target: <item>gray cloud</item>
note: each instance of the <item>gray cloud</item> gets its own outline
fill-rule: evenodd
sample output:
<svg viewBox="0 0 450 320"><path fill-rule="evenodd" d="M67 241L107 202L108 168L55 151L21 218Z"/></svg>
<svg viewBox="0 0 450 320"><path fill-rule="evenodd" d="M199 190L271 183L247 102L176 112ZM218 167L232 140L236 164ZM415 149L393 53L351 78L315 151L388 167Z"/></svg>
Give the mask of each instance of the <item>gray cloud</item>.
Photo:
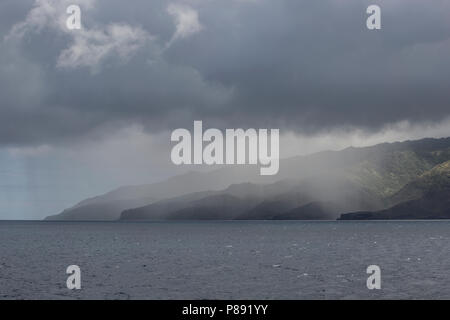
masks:
<svg viewBox="0 0 450 320"><path fill-rule="evenodd" d="M219 1L133 1L132 5L116 0L80 0L84 30L80 33L64 31L63 25L65 14L64 1L40 0L37 4L46 6L46 14L30 18L34 3L27 1L3 1L0 5L0 93L0 145L26 145L57 144L102 137L135 124L144 126L149 133L157 133L177 127L191 127L193 119L203 119L209 126L228 127L277 127L309 134L347 126L375 132L390 123L407 120L412 123L433 122L450 115L450 25L448 1L436 1L432 4L422 1L375 1L382 7L382 30L373 32L365 28L365 8L374 1L297 1L291 0Z"/></svg>

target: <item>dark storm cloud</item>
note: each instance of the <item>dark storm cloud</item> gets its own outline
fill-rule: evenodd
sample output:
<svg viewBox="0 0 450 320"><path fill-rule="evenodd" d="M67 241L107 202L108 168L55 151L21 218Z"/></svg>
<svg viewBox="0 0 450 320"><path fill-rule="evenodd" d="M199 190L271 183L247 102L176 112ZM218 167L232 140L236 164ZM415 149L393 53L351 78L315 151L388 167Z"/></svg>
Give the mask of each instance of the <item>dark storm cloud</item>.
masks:
<svg viewBox="0 0 450 320"><path fill-rule="evenodd" d="M105 40L98 40L98 33L87 32L76 41L71 33L61 32L51 18L33 25L16 26L24 21L32 5L23 1L7 1L0 4L0 35L6 39L0 44L0 144L46 144L100 136L130 124L143 124L150 133L181 126L190 127L194 119L204 120L208 126L231 127L279 127L304 132L315 132L327 128L346 126L375 130L388 123L404 120L415 122L439 120L450 114L450 1L278 1L260 0L198 1L105 1L83 0L81 4L84 29L108 33L107 25L115 23L120 30ZM369 32L365 26L367 5L375 3L382 7L382 30ZM177 20L167 10L171 4L191 14L181 31L177 29ZM89 41L104 41L98 50L90 50ZM86 52L81 58L71 55L81 45ZM191 21L193 11L198 17L198 25ZM37 2L51 5L56 2L48 0ZM131 52L121 52L124 48L133 46ZM129 35L134 39L130 42L125 38ZM16 34L10 35L15 24ZM61 53L71 48L66 56Z"/></svg>

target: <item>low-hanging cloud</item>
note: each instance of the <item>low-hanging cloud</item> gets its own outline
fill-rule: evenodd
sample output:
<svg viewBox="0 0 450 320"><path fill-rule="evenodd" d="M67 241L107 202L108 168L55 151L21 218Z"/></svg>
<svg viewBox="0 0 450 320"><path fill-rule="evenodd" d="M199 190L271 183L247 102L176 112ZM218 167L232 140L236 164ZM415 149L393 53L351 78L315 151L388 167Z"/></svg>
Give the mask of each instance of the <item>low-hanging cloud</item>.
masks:
<svg viewBox="0 0 450 320"><path fill-rule="evenodd" d="M0 144L20 146L62 144L108 136L123 128L138 125L153 134L181 127L190 127L197 118L212 127L273 127L289 132L309 135L347 127L375 133L390 124L406 121L411 124L436 123L450 114L450 23L448 2L399 1L377 1L382 10L382 30L370 31L365 27L366 11L369 1L271 1L267 0L249 1L149 1L137 0L130 4L115 0L87 0L73 1L37 0L29 7L13 2L0 3L0 17L9 15L0 26L2 38L0 45ZM71 31L64 29L68 4L79 4L82 10L83 30Z"/></svg>

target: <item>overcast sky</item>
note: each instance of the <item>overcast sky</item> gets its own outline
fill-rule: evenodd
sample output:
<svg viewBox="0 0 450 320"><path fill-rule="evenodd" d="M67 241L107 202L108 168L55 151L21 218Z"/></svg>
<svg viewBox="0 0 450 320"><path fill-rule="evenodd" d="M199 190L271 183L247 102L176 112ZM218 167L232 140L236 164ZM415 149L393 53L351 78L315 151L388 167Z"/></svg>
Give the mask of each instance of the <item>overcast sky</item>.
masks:
<svg viewBox="0 0 450 320"><path fill-rule="evenodd" d="M385 1L329 0L314 1L286 0L188 0L182 1L144 0L1 0L0 9L0 218L38 218L54 213L84 198L122 185L156 181L185 169L170 164L170 131L179 127L192 128L193 120L203 120L204 126L223 128L280 128L282 143L280 151L283 156L389 141L450 135L450 0L394 0ZM82 30L68 30L64 24L67 18L66 7L77 3L82 9ZM371 3L381 6L381 30L371 31L366 28L366 9Z"/></svg>

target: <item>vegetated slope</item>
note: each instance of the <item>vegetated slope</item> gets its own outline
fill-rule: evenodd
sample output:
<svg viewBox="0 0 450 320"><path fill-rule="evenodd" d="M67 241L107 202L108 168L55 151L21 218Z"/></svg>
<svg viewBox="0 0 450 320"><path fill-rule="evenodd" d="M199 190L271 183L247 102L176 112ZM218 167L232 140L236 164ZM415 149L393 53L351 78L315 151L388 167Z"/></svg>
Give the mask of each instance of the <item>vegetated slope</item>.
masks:
<svg viewBox="0 0 450 320"><path fill-rule="evenodd" d="M406 185L398 192L388 199L394 205L386 209L377 211L371 211L353 212L341 215L340 219L344 220L361 219L450 219L450 160L436 166L432 169Z"/></svg>
<svg viewBox="0 0 450 320"><path fill-rule="evenodd" d="M252 208L245 210L248 206L239 206L239 210L228 204L224 205L229 210L238 210L233 213L228 213L230 217L250 218L265 217L269 219L287 216L289 211L299 208L294 216L300 217L301 207L310 203L335 203L331 205L322 205L328 215L337 215L341 212L360 210L376 210L397 203L394 196L403 187L438 164L450 159L450 138L443 138L380 144L375 146L362 148L349 148L339 151L326 151L306 156L302 156L285 159L280 162L280 172L274 176L260 176L258 166L225 166L213 171L205 173L194 172L174 177L163 182L149 185L124 187L118 189L104 195L85 200L73 207L65 210L60 214L47 218L54 220L113 220L119 218L124 210L128 213L121 218L132 217L130 209L150 206L154 204L162 208L161 200L165 200L164 205L169 206L168 202L176 202L177 206L176 211L182 212L183 218L189 217L197 205L180 200L180 196L209 191L232 195L251 204L257 202ZM175 209L165 210L159 209L158 218L163 219ZM245 192L260 193L259 198L245 197ZM144 210L139 210L139 219L145 219ZM348 206L340 206L344 199L349 199ZM265 188L273 188L273 192L269 194ZM258 205L261 214L254 214ZM201 211L211 210L212 206L208 206ZM289 185L288 181L296 181L294 185ZM155 214L151 213L148 218L153 219ZM222 211L218 202L216 209ZM198 208L203 205L198 201ZM152 212L156 207L151 207Z"/></svg>

